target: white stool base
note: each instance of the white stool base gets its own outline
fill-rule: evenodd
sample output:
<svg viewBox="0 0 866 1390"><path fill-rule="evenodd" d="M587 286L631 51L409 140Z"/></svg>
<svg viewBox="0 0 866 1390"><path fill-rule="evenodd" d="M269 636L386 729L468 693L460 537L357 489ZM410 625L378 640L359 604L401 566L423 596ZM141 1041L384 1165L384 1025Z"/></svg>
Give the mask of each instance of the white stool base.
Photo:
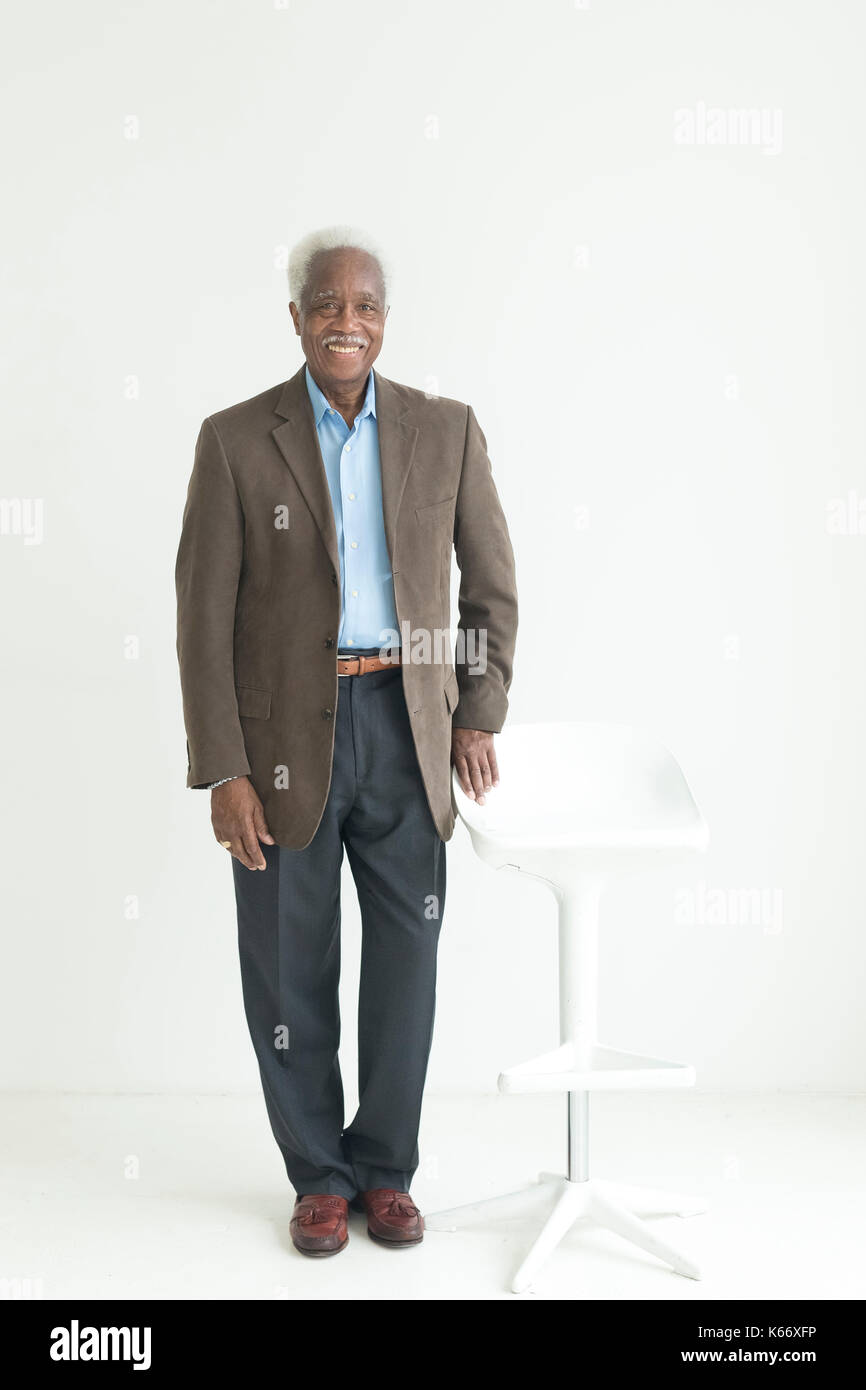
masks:
<svg viewBox="0 0 866 1390"><path fill-rule="evenodd" d="M511 1285L512 1292L521 1293L529 1287L545 1262L578 1219L588 1218L665 1262L679 1275L697 1280L702 1276L697 1264L642 1221L640 1215L694 1215L706 1210L706 1202L693 1196L636 1187L595 1179L579 1182L569 1181L563 1174L540 1173L537 1183L515 1192L485 1199L425 1217L425 1229L432 1231L456 1231L476 1215L504 1215L530 1206L542 1198L554 1204L542 1229L516 1273Z"/></svg>

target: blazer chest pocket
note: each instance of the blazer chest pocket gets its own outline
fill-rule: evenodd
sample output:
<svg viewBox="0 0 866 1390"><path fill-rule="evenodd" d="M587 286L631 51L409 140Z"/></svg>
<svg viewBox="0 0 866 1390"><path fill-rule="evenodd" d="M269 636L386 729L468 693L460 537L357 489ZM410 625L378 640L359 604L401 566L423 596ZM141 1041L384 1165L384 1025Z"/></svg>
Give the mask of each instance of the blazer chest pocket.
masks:
<svg viewBox="0 0 866 1390"><path fill-rule="evenodd" d="M266 719L270 718L271 692L249 686L237 685L236 690L239 716Z"/></svg>
<svg viewBox="0 0 866 1390"><path fill-rule="evenodd" d="M424 525L433 524L433 525L449 521L454 511L456 500L456 494L432 503L415 506L416 519Z"/></svg>

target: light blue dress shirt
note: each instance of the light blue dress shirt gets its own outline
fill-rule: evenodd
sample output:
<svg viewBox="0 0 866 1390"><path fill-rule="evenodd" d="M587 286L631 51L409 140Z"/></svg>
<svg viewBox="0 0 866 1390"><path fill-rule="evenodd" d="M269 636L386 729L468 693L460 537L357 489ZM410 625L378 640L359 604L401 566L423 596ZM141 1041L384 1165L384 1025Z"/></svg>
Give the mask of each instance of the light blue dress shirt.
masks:
<svg viewBox="0 0 866 1390"><path fill-rule="evenodd" d="M392 575L384 527L378 429L376 416L374 373L370 370L365 400L351 431L339 412L331 406L307 367L305 374L333 508L339 552L341 596L338 648L391 646L399 632Z"/></svg>

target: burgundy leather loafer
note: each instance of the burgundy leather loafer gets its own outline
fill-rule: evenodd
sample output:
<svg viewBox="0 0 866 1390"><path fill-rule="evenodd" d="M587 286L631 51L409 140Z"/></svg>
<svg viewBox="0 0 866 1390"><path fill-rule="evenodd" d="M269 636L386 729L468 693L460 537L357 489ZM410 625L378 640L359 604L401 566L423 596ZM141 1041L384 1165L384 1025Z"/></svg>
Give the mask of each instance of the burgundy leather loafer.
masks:
<svg viewBox="0 0 866 1390"><path fill-rule="evenodd" d="M290 1224L290 1232L295 1248L305 1255L323 1257L335 1254L342 1250L348 1242L348 1203L346 1198L330 1194L314 1194L303 1194L297 1198Z"/></svg>
<svg viewBox="0 0 866 1390"><path fill-rule="evenodd" d="M358 1194L352 1203L353 1208L366 1212L368 1236L375 1241L389 1247L404 1247L417 1244L423 1240L424 1218L408 1194L394 1189L380 1188Z"/></svg>

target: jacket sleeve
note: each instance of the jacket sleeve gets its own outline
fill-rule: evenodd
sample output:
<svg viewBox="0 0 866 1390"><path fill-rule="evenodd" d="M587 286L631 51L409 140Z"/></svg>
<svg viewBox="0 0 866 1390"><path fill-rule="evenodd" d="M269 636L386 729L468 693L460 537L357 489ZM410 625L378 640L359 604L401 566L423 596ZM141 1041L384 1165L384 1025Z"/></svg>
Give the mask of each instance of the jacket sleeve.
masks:
<svg viewBox="0 0 866 1390"><path fill-rule="evenodd" d="M492 474L485 437L469 405L461 478L456 503L454 545L460 573L458 634L459 642L455 667L460 695L452 719L452 726L498 733L506 719L518 620L515 564L509 533Z"/></svg>
<svg viewBox="0 0 866 1390"><path fill-rule="evenodd" d="M217 428L209 417L200 428L185 507L175 573L177 601L177 647L188 755L187 786L199 788L228 777L248 775L250 771L237 706L234 665L234 634L237 592L243 554L244 520L240 499Z"/></svg>

